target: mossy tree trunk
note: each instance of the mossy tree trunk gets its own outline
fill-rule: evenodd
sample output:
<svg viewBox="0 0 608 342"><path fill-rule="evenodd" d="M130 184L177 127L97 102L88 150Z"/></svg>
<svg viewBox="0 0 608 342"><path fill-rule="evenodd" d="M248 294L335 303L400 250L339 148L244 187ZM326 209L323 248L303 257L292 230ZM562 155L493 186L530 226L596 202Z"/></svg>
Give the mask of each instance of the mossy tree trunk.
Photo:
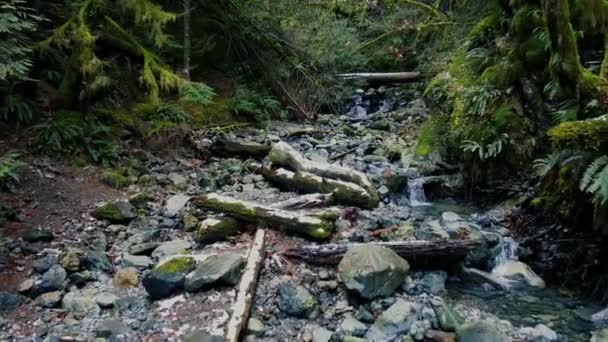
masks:
<svg viewBox="0 0 608 342"><path fill-rule="evenodd" d="M575 32L570 21L570 8L568 0L543 0L543 10L546 26L551 43L551 49L552 55L550 65L554 78L559 84L562 96L575 97L582 100L600 97L604 98L603 82L600 77L593 74L581 64Z"/></svg>

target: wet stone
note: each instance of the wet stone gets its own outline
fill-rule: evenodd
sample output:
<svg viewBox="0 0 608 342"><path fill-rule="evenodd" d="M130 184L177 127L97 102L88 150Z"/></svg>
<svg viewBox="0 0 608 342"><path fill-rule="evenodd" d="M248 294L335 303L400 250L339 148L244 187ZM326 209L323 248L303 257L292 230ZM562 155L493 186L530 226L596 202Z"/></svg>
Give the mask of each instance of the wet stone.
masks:
<svg viewBox="0 0 608 342"><path fill-rule="evenodd" d="M277 299L279 308L288 315L296 317L309 318L316 316L318 307L318 303L314 296L305 288L302 286L297 286L291 283L284 283L279 286L279 295Z"/></svg>
<svg viewBox="0 0 608 342"><path fill-rule="evenodd" d="M53 234L51 228L38 226L39 227L33 227L27 230L23 236L23 239L28 242L47 242L53 240Z"/></svg>

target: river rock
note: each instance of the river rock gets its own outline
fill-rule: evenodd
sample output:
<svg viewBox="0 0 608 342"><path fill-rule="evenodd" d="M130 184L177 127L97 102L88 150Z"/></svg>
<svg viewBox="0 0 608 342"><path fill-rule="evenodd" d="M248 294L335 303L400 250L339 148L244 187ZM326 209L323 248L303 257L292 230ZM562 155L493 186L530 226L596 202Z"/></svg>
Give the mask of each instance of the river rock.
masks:
<svg viewBox="0 0 608 342"><path fill-rule="evenodd" d="M318 308L318 304L316 299L307 289L302 286L297 286L291 283L284 283L279 286L279 294L277 299L280 310L294 317L309 318L316 316Z"/></svg>
<svg viewBox="0 0 608 342"><path fill-rule="evenodd" d="M409 266L408 262L389 249L384 247L372 244L364 244L352 248L345 254L338 267L340 278L348 289L354 291L364 298L371 299L381 296L387 296L392 294L402 283L409 270Z"/></svg>
<svg viewBox="0 0 608 342"><path fill-rule="evenodd" d="M123 255L123 263L127 266L134 267L140 269L146 269L153 265L153 262L151 258L147 256L143 255L137 255L125 254L127 255Z"/></svg>
<svg viewBox="0 0 608 342"><path fill-rule="evenodd" d="M53 308L57 306L61 302L63 295L64 294L60 291L51 291L53 292L48 292L41 295L37 298L36 299L36 303L46 308Z"/></svg>
<svg viewBox="0 0 608 342"><path fill-rule="evenodd" d="M81 259L83 255L83 251L77 248L68 247L59 255L58 260L59 264L66 270L70 272L76 272L80 270L81 266Z"/></svg>
<svg viewBox="0 0 608 342"><path fill-rule="evenodd" d="M66 285L67 273L64 268L59 265L54 265L42 275L42 277L36 281L34 287L37 292L42 293L63 290Z"/></svg>
<svg viewBox="0 0 608 342"><path fill-rule="evenodd" d="M509 338L501 331L493 325L488 321L479 321L464 325L459 328L456 333L458 342L509 342Z"/></svg>
<svg viewBox="0 0 608 342"><path fill-rule="evenodd" d="M433 307L440 326L442 330L451 332L455 331L464 323L464 319L455 311L447 304L442 300L433 302Z"/></svg>
<svg viewBox="0 0 608 342"><path fill-rule="evenodd" d="M105 203L95 209L92 214L93 217L99 220L106 220L112 223L127 223L137 217L134 207L129 202L125 201L115 201L111 202Z"/></svg>
<svg viewBox="0 0 608 342"><path fill-rule="evenodd" d="M601 330L594 331L593 330L592 335L590 342L608 342L608 329L603 329Z"/></svg>
<svg viewBox="0 0 608 342"><path fill-rule="evenodd" d="M44 273L54 265L58 264L58 257L54 255L46 255L46 256L36 259L32 264L33 269L38 273Z"/></svg>
<svg viewBox="0 0 608 342"><path fill-rule="evenodd" d="M396 299L398 300L379 316L364 336L368 341L389 341L394 339L399 336L407 333L418 318L418 313L421 308L419 304L406 301L402 299Z"/></svg>
<svg viewBox="0 0 608 342"><path fill-rule="evenodd" d="M247 323L246 329L246 333L249 335L259 336L263 335L266 329L264 323L259 320L255 318L250 318Z"/></svg>
<svg viewBox="0 0 608 342"><path fill-rule="evenodd" d="M117 296L111 293L107 292L105 292L98 294L95 298L96 302L100 307L105 308L109 308L113 307L118 298Z"/></svg>
<svg viewBox="0 0 608 342"><path fill-rule="evenodd" d="M119 269L116 273L113 278L113 285L117 287L122 288L137 286L139 282L139 277L136 268L128 267L130 268Z"/></svg>
<svg viewBox="0 0 608 342"><path fill-rule="evenodd" d="M558 337L557 333L545 325L543 324L539 324L533 328L523 328L519 330L519 332L526 335L526 342L553 342L558 341Z"/></svg>
<svg viewBox="0 0 608 342"><path fill-rule="evenodd" d="M36 226L38 227L33 227L29 229L25 232L23 236L23 240L29 242L41 242L39 241L47 242L53 240L53 234L51 228L40 226Z"/></svg>
<svg viewBox="0 0 608 342"><path fill-rule="evenodd" d="M591 320L596 327L602 327L606 325L608 325L608 308L598 312L591 315Z"/></svg>
<svg viewBox="0 0 608 342"><path fill-rule="evenodd" d="M165 206L165 211L168 216L173 217L178 215L184 208L189 201L190 201L191 197L186 195L180 194L176 194L167 199Z"/></svg>
<svg viewBox="0 0 608 342"><path fill-rule="evenodd" d="M544 288L545 284L544 280L537 275L529 266L522 262L511 260L497 266L492 272L492 274L503 277L511 281L518 282L516 281L524 282L528 285L533 287Z"/></svg>
<svg viewBox="0 0 608 342"><path fill-rule="evenodd" d="M360 337L364 335L368 328L366 325L355 318L349 315L348 314L340 324L340 329L345 335L354 336Z"/></svg>
<svg viewBox="0 0 608 342"><path fill-rule="evenodd" d="M163 243L152 252L152 258L156 259L160 259L164 257L180 254L189 249L194 245L190 242L185 240L174 240L168 241Z"/></svg>
<svg viewBox="0 0 608 342"><path fill-rule="evenodd" d="M158 263L142 280L142 284L148 293L153 299L157 299L166 297L183 287L186 275L195 269L196 265L196 261L193 257L185 255L177 255L168 258Z"/></svg>
<svg viewBox="0 0 608 342"><path fill-rule="evenodd" d="M416 238L420 240L447 240L450 238L448 233L440 224L439 220L432 220L423 223L420 228L416 230Z"/></svg>
<svg viewBox="0 0 608 342"><path fill-rule="evenodd" d="M22 304L26 302L27 297L12 292L0 291L0 312L13 310Z"/></svg>
<svg viewBox="0 0 608 342"><path fill-rule="evenodd" d="M245 265L245 260L243 256L237 253L226 253L228 254L213 255L208 257L197 266L196 270L188 275L185 280L185 289L190 292L198 290L203 287L214 284L221 284L234 285L238 283L241 271Z"/></svg>
<svg viewBox="0 0 608 342"><path fill-rule="evenodd" d="M79 292L69 292L63 297L62 304L63 308L67 311L75 315L80 316L96 315L100 313L100 309L95 300L96 299L86 296Z"/></svg>
<svg viewBox="0 0 608 342"><path fill-rule="evenodd" d="M198 331L186 336L184 336L181 340L181 342L224 342L224 338L221 336L216 335L212 335L205 331Z"/></svg>
<svg viewBox="0 0 608 342"><path fill-rule="evenodd" d="M108 319L103 320L101 324L97 327L96 332L97 337L106 339L110 341L113 341L123 337L127 336L131 329L121 320L108 318Z"/></svg>

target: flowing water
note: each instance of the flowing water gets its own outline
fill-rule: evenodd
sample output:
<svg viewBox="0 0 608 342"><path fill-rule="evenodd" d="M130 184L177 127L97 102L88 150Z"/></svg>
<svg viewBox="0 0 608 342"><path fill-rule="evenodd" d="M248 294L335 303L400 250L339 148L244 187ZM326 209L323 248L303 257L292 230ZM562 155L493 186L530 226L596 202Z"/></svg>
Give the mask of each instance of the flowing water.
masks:
<svg viewBox="0 0 608 342"><path fill-rule="evenodd" d="M431 205L427 202L427 198L424 189L424 178L417 178L408 180L408 190L409 194L408 198L411 206L414 207Z"/></svg>

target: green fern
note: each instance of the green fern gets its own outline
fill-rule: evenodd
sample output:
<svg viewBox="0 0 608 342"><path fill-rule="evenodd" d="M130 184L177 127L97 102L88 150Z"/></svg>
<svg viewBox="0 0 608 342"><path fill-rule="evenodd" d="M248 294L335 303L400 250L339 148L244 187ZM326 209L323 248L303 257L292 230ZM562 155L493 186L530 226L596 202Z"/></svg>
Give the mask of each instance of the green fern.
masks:
<svg viewBox="0 0 608 342"><path fill-rule="evenodd" d="M213 99L216 95L212 88L207 85L203 83L193 82L188 82L183 84L180 88L180 100L194 103L200 105L209 105L213 103Z"/></svg>
<svg viewBox="0 0 608 342"><path fill-rule="evenodd" d="M583 155L570 150L561 150L563 151L554 152L544 157L537 159L533 162L533 166L536 172L539 177L543 178L547 175L558 166L563 166L575 161L582 159Z"/></svg>
<svg viewBox="0 0 608 342"><path fill-rule="evenodd" d="M0 157L0 185L4 185L7 180L12 180L18 183L19 179L17 172L26 164L19 160L19 154L15 152L9 152L4 155Z"/></svg>
<svg viewBox="0 0 608 342"><path fill-rule="evenodd" d="M461 145L461 149L465 152L477 153L480 160L485 160L497 157L497 156L503 152L504 146L511 143L511 140L508 134L504 133L491 143L485 145L471 140L465 140L463 144Z"/></svg>
<svg viewBox="0 0 608 342"><path fill-rule="evenodd" d="M603 205L608 202L608 156L604 155L594 160L588 167L585 172L581 181L580 187L581 191L593 194L595 202Z"/></svg>

